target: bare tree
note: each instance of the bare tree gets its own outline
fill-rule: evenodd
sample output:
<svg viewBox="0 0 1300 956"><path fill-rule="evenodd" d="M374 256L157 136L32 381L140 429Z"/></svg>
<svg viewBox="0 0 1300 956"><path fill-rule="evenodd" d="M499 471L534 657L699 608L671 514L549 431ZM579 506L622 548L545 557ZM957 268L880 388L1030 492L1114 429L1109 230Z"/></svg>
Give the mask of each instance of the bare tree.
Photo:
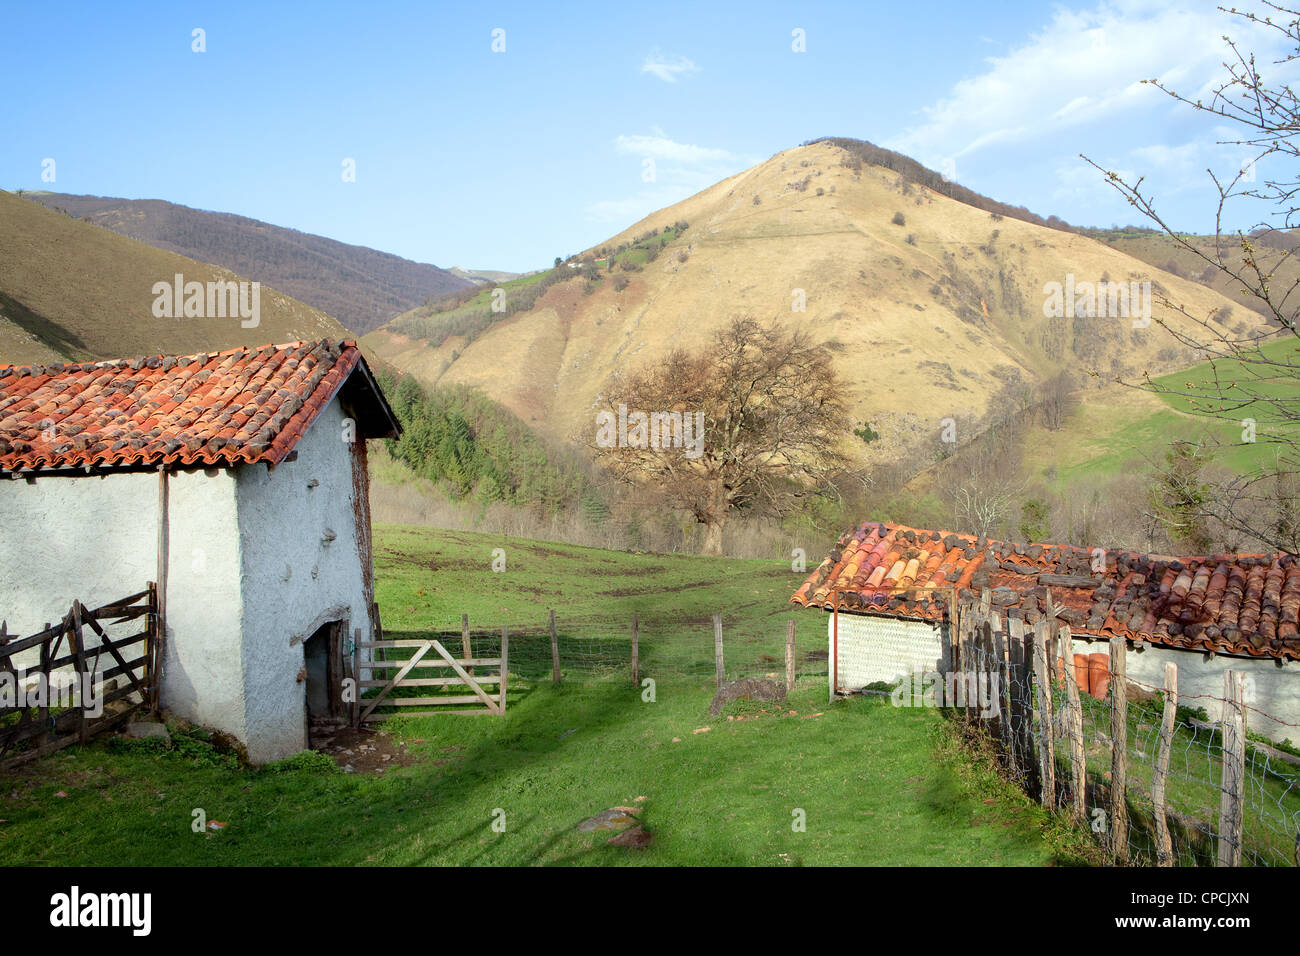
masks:
<svg viewBox="0 0 1300 956"><path fill-rule="evenodd" d="M1045 381L1038 389L1038 403L1043 424L1049 431L1056 431L1063 427L1066 419L1076 404L1073 381L1068 372L1062 371Z"/></svg>
<svg viewBox="0 0 1300 956"><path fill-rule="evenodd" d="M1294 483L1300 463L1300 300L1299 281L1275 282L1279 269L1289 263L1298 245L1277 231L1295 227L1300 213L1300 100L1288 84L1266 84L1253 55L1227 36L1226 76L1206 99L1185 97L1156 79L1144 80L1180 102L1240 131L1240 139L1219 140L1219 144L1242 147L1246 160L1228 176L1210 175L1218 192L1213 249L1208 251L1167 223L1143 186L1144 177L1132 182L1086 158L1123 197L1179 246L1203 261L1207 268L1229 277L1269 320L1265 327L1227 329L1211 316L1194 315L1162 295L1158 304L1187 322L1155 319L1179 343L1208 359L1209 375L1174 385L1160 384L1148 375L1136 386L1183 401L1193 412L1240 421L1243 441L1277 446L1271 463L1218 482L1201 507L1229 531L1255 538L1270 547L1295 553L1296 539L1283 515L1295 512ZM1274 66L1300 59L1300 13L1265 1L1266 15L1221 8L1226 15L1279 34L1288 51ZM1265 203L1269 210L1255 228L1224 232L1224 212L1230 201Z"/></svg>
<svg viewBox="0 0 1300 956"><path fill-rule="evenodd" d="M721 554L722 532L730 516L738 512L783 515L804 494L833 491L835 476L849 465L839 446L851 434L844 387L832 367L830 353L820 345L813 345L804 331L785 332L747 317L734 320L716 334L710 350L696 355L681 349L622 380L616 380L598 415L597 451L622 481L657 483L672 506L704 527L703 551L708 554ZM686 436L687 425L701 420L706 430ZM683 436L697 442L676 442L672 433L681 421ZM598 427L613 426L613 442L608 427L603 440Z"/></svg>

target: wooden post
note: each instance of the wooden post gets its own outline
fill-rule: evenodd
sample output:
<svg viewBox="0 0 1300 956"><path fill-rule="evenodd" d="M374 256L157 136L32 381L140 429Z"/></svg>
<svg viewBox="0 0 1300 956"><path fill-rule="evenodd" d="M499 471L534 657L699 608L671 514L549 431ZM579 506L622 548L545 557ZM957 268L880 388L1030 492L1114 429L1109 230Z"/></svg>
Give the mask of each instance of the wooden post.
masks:
<svg viewBox="0 0 1300 956"><path fill-rule="evenodd" d="M1166 807L1166 786L1175 726L1178 695L1177 665L1173 661L1165 663L1164 696L1164 706L1157 753L1153 769L1151 790L1153 805L1157 860L1157 866L1167 867L1174 864L1172 841L1168 826Z"/></svg>
<svg viewBox="0 0 1300 956"><path fill-rule="evenodd" d="M999 741L1006 765L1012 765L1011 717L1008 694L1008 670L1006 658L1006 645L1002 627L992 630L991 636L992 658L992 672L999 682L997 703L998 715L997 721Z"/></svg>
<svg viewBox="0 0 1300 956"><path fill-rule="evenodd" d="M1047 638L1051 626L1049 620L1040 620L1034 627L1034 651L1033 655L1035 678L1039 690L1040 726L1041 804L1049 810L1055 810L1055 753L1054 714L1052 684L1052 661L1048 659Z"/></svg>
<svg viewBox="0 0 1300 956"><path fill-rule="evenodd" d="M1012 754L1013 771L1018 775L1024 775L1028 773L1024 743L1024 715L1022 705L1023 677L1023 656L1024 622L1018 618L1009 618L1007 623L1008 631L1008 720L1011 726Z"/></svg>
<svg viewBox="0 0 1300 956"><path fill-rule="evenodd" d="M45 705L38 709L38 719L42 728L42 733L36 742L38 747L48 743L51 738L49 730L48 692L45 697ZM50 665L52 660L51 649L51 639L47 638L40 644L40 669L46 680L46 686L49 687ZM50 622L45 622L41 631L48 631L50 627ZM152 670L150 677L152 686Z"/></svg>
<svg viewBox="0 0 1300 956"><path fill-rule="evenodd" d="M70 621L69 635L77 672L88 682L93 682L93 675L87 673L82 626L81 606L79 600L72 605L69 617ZM80 702L78 721L79 743L83 746L89 742L88 723L86 717L86 700Z"/></svg>
<svg viewBox="0 0 1300 956"><path fill-rule="evenodd" d="M1070 819L1076 824L1086 823L1086 756L1083 737L1080 689L1076 681L1073 663L1073 644L1072 633L1068 626L1062 625L1059 630L1058 650L1064 665L1064 684L1066 703L1063 720L1069 746L1071 783Z"/></svg>
<svg viewBox="0 0 1300 956"><path fill-rule="evenodd" d="M558 641L555 610L550 608L549 615L549 626L552 658L553 670L553 683L558 684L561 682L560 660L558 646Z"/></svg>
<svg viewBox="0 0 1300 956"><path fill-rule="evenodd" d="M1239 672L1224 671L1224 697L1221 727L1222 746L1221 763L1221 789L1217 865L1223 867L1236 867L1242 864L1243 814L1242 805L1245 765L1244 676Z"/></svg>
<svg viewBox="0 0 1300 956"><path fill-rule="evenodd" d="M979 637L980 646L979 650L980 672L977 684L977 695L983 695L987 688L987 696L981 696L977 703L980 709L980 718L991 735L1000 736L1000 721L997 714L997 708L993 706L993 677L994 671L993 630L994 623L992 617L981 623Z"/></svg>
<svg viewBox="0 0 1300 956"><path fill-rule="evenodd" d="M351 725L354 729L359 726L360 700L362 692L361 681L361 662L360 658L362 638L361 628L355 628L354 633L354 644L352 656L352 676L355 682L353 700L351 704Z"/></svg>
<svg viewBox="0 0 1300 956"><path fill-rule="evenodd" d="M632 634L631 653L632 675L632 682L635 686L639 686L639 620L638 615L634 613L632 621Z"/></svg>
<svg viewBox="0 0 1300 956"><path fill-rule="evenodd" d="M713 621L716 675L716 685L719 689L725 682L725 676L723 642L722 618L721 614L713 614Z"/></svg>
<svg viewBox="0 0 1300 956"><path fill-rule="evenodd" d="M795 635L796 627L794 619L789 619L787 625L785 664L786 668L786 688L787 694L792 693L795 687L795 662L796 642Z"/></svg>
<svg viewBox="0 0 1300 956"><path fill-rule="evenodd" d="M1127 774L1127 692L1126 669L1126 640L1122 637L1111 637L1109 644L1112 755L1111 774L1111 852L1114 859L1121 862L1127 859L1128 820L1126 798Z"/></svg>
<svg viewBox="0 0 1300 956"><path fill-rule="evenodd" d="M508 669L508 627L503 624L501 633L500 674L500 680L498 685L500 710L502 716L504 716L506 708Z"/></svg>
<svg viewBox="0 0 1300 956"><path fill-rule="evenodd" d="M462 616L462 647L463 657L466 661L473 659L472 648L472 644L469 625L468 614L464 613ZM468 675L475 676L475 669L466 665Z"/></svg>

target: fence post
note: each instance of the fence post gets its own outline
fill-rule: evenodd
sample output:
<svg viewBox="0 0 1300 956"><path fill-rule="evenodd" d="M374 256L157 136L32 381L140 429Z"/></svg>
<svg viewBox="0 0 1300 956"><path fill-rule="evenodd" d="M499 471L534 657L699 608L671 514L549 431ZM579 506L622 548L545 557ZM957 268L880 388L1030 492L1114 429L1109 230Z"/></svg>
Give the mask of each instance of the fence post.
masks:
<svg viewBox="0 0 1300 956"><path fill-rule="evenodd" d="M507 695L508 663L508 626L503 624L501 634L500 673L500 680L498 685L499 695L499 707L501 716L505 716Z"/></svg>
<svg viewBox="0 0 1300 956"><path fill-rule="evenodd" d="M795 633L796 627L794 619L788 619L787 624L786 647L785 663L786 667L786 688L787 694L793 692L795 685L795 658L796 644Z"/></svg>
<svg viewBox="0 0 1300 956"><path fill-rule="evenodd" d="M462 648L463 656L466 661L472 659L472 645L470 633L468 614L462 614ZM467 674L471 676L475 676L475 672L474 668L467 665Z"/></svg>
<svg viewBox="0 0 1300 956"><path fill-rule="evenodd" d="M980 672L977 688L977 695L979 695L980 719L984 723L986 732L1000 737L1000 721L997 714L998 708L994 708L994 679L992 675L995 661L993 639L994 625L996 621L996 615L980 624L980 646L979 650Z"/></svg>
<svg viewBox="0 0 1300 956"><path fill-rule="evenodd" d="M72 648L76 667L80 675L86 675L87 669L84 650L84 640L82 626L81 606L79 601L74 601L69 616L71 626L69 631L70 641L76 640ZM84 746L89 740L88 727L86 717L86 702L82 700L79 708L78 725L79 743ZM93 682L93 675L83 678Z"/></svg>
<svg viewBox="0 0 1300 956"><path fill-rule="evenodd" d="M1058 648L1064 671L1063 681L1066 699L1064 722L1070 750L1071 792L1070 819L1077 825L1086 821L1086 757L1083 739L1080 689L1076 681L1073 660L1073 634L1067 625L1061 625L1058 631Z"/></svg>
<svg viewBox="0 0 1300 956"><path fill-rule="evenodd" d="M359 727L360 700L362 692L361 681L361 665L360 660L362 631L359 627L354 629L354 634L352 658L352 674L354 681L354 691L350 709L350 722L353 729Z"/></svg>
<svg viewBox="0 0 1300 956"><path fill-rule="evenodd" d="M634 686L639 686L639 620L638 615L634 613L632 623L631 661L632 667L632 682Z"/></svg>
<svg viewBox="0 0 1300 956"><path fill-rule="evenodd" d="M999 683L997 700L999 741L1008 766L1014 766L1014 759L1011 732L1012 725L1009 692L1008 668L1006 658L1007 644L1003 634L1009 620L1005 618L991 634L993 665Z"/></svg>
<svg viewBox="0 0 1300 956"><path fill-rule="evenodd" d="M553 669L553 683L558 684L561 682L560 660L558 646L558 641L555 610L550 608L549 615L549 625L551 649Z"/></svg>
<svg viewBox="0 0 1300 956"><path fill-rule="evenodd" d="M716 687L721 688L725 680L722 620L721 614L713 614L713 620L716 674Z"/></svg>
<svg viewBox="0 0 1300 956"><path fill-rule="evenodd" d="M50 665L53 659L51 652L51 638L47 638L40 643L40 669L45 678L47 688L50 681ZM48 698L48 693L45 699L45 704L38 709L38 719L43 729L41 734L36 743L37 747L43 746L50 741ZM149 675L151 691L154 686L154 671L152 669ZM45 622L41 631L46 632L51 628L51 622ZM156 645L156 640L150 640L150 654ZM152 614L146 628L153 627ZM158 699L153 694L153 700Z"/></svg>
<svg viewBox="0 0 1300 956"><path fill-rule="evenodd" d="M1111 851L1114 859L1121 862L1127 859L1128 820L1126 798L1127 772L1127 712L1126 639L1118 636L1110 638L1109 645L1112 756L1111 769Z"/></svg>
<svg viewBox="0 0 1300 956"><path fill-rule="evenodd" d="M1174 861L1171 836L1169 831L1166 810L1166 786L1175 726L1178 695L1177 664L1171 661L1165 664L1164 703L1158 748L1153 770L1151 792L1153 801L1157 859L1157 865L1164 867L1172 866Z"/></svg>
<svg viewBox="0 0 1300 956"><path fill-rule="evenodd" d="M1055 810L1055 751L1054 716L1051 667L1047 652L1047 638L1051 625L1048 619L1037 621L1033 628L1035 681L1039 684L1041 788L1040 798L1043 806L1051 810Z"/></svg>
<svg viewBox="0 0 1300 956"><path fill-rule="evenodd" d="M1012 766L1017 776L1023 775L1026 771L1023 742L1023 717L1021 705L1024 621L1018 618L1008 618L1007 624L1008 634L1008 703L1010 730L1012 745Z"/></svg>
<svg viewBox="0 0 1300 956"><path fill-rule="evenodd" d="M1221 725L1222 748L1221 771L1221 788L1217 866L1240 867L1242 860L1243 813L1242 803L1245 762L1245 726L1243 702L1244 692L1244 679L1241 673L1228 670L1224 675L1224 698Z"/></svg>

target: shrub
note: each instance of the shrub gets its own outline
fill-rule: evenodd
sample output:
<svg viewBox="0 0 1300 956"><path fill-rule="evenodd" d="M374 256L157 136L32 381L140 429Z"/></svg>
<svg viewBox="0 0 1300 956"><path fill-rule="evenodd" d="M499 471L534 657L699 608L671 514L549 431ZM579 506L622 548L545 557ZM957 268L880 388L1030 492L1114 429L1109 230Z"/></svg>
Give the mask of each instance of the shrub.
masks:
<svg viewBox="0 0 1300 956"><path fill-rule="evenodd" d="M907 223L902 212L898 210L894 215L891 221L893 225L903 226Z"/></svg>
<svg viewBox="0 0 1300 956"><path fill-rule="evenodd" d="M320 751L310 750L304 750L287 758L265 765L263 771L269 773L304 772L313 773L339 773L341 769L333 759Z"/></svg>

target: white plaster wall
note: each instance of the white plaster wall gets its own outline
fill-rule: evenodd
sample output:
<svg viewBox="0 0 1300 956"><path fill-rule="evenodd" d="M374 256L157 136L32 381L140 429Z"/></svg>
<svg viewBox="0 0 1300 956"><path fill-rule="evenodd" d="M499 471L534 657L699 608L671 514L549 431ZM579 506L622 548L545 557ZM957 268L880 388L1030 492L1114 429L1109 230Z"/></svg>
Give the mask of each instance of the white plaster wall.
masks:
<svg viewBox="0 0 1300 956"><path fill-rule="evenodd" d="M838 690L854 691L876 682L892 682L918 671L927 672L939 670L943 654L939 628L928 623L876 615L849 614L842 612L838 616L838 673L834 665L836 658L835 615L827 614L828 658L832 663L830 674L838 676Z"/></svg>
<svg viewBox="0 0 1300 956"><path fill-rule="evenodd" d="M89 477L47 477L0 481L0 617L7 620L10 633L30 634L63 617L74 599L92 608L141 590L156 578L158 477L154 472ZM162 688L164 705L182 717L241 738L244 732L239 619L240 610L234 481L226 471L176 473L169 477L170 549L167 596L168 624ZM112 637L136 633L138 621L109 630ZM29 667L37 658L34 650L20 663ZM88 633L87 646L98 644Z"/></svg>
<svg viewBox="0 0 1300 956"><path fill-rule="evenodd" d="M356 542L350 446L343 440L343 413L336 399L319 416L297 445L298 457L268 472L264 466L243 466L236 472L243 600L244 684L247 689L245 744L254 763L280 759L307 747L305 685L296 679L304 664L303 643L323 622L345 620L349 638L359 626L362 640L372 639L361 557ZM326 541L327 529L333 532L333 541Z"/></svg>
<svg viewBox="0 0 1300 956"><path fill-rule="evenodd" d="M1220 720L1224 690L1224 674L1228 669L1246 676L1247 724L1249 729L1280 741L1288 739L1300 745L1300 664L1289 662L1280 667L1271 659L1260 660L1218 656L1209 661L1204 653L1148 645L1139 650L1128 649L1125 660L1127 678L1148 690L1164 688L1165 663L1171 661L1178 666L1179 706L1204 707L1211 721ZM1073 640L1074 653L1108 653L1108 642L1078 639Z"/></svg>

